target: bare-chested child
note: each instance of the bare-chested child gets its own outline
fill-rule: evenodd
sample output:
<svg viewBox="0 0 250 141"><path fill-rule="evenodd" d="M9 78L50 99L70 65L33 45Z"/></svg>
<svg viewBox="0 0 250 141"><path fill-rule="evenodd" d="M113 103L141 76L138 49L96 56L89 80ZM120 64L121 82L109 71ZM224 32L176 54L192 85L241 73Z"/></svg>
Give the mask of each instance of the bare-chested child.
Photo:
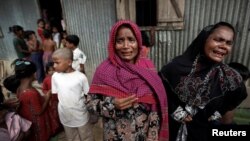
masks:
<svg viewBox="0 0 250 141"><path fill-rule="evenodd" d="M43 54L43 65L46 66L48 62L51 62L52 60L52 54L56 49L56 42L52 40L52 35L51 31L47 30L44 30L43 33L44 38L45 38L42 44L44 53Z"/></svg>

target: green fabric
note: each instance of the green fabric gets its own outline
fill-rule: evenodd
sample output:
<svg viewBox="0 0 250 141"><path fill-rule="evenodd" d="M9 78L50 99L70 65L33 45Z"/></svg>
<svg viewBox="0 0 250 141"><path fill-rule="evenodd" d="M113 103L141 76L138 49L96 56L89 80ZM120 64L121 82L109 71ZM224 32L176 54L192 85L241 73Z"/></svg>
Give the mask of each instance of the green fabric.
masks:
<svg viewBox="0 0 250 141"><path fill-rule="evenodd" d="M54 135L56 136L50 138L50 141L58 141L58 135Z"/></svg>
<svg viewBox="0 0 250 141"><path fill-rule="evenodd" d="M23 58L29 56L29 54L27 53L22 52L18 47L18 46L24 50L28 51L28 47L24 39L16 38L13 39L13 45L14 43L15 50L17 54L18 58Z"/></svg>
<svg viewBox="0 0 250 141"><path fill-rule="evenodd" d="M236 109L234 118L234 122L237 124L239 124L250 125L250 109L243 108L245 109L241 108L237 108L239 109Z"/></svg>

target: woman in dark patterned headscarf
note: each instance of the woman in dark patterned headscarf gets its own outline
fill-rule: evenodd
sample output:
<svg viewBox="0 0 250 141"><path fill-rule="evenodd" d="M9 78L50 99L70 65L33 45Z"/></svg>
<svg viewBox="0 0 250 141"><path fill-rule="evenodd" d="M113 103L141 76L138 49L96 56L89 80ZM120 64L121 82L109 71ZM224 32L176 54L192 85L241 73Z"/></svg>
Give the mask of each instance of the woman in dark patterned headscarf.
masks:
<svg viewBox="0 0 250 141"><path fill-rule="evenodd" d="M109 57L99 65L95 73L89 92L92 100L87 104L89 108L90 112L95 112L99 114L103 117L104 127L104 141L112 140L113 141L159 141L157 140L168 141L168 127L167 104L167 99L164 87L160 78L157 74L151 61L141 55L142 45L142 39L139 27L131 21L121 20L116 23L111 29L108 49Z"/></svg>
<svg viewBox="0 0 250 141"><path fill-rule="evenodd" d="M217 120L219 118L226 112L233 109L241 103L245 99L247 95L245 86L240 75L235 71L222 62L225 56L229 54L232 48L235 37L235 31L232 25L224 22L219 22L219 23L205 27L182 55L175 58L169 63L163 67L160 73L167 91L168 93L169 111L170 119L169 123L170 125L170 140L177 140L182 141L186 140L191 141L204 141L208 140L208 128L211 124L213 120Z"/></svg>

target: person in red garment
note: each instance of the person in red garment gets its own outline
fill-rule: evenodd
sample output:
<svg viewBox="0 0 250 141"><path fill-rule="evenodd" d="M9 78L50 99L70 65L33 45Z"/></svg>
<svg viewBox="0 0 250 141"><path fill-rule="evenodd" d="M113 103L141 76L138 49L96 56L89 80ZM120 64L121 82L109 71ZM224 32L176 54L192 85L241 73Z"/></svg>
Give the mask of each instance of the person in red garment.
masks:
<svg viewBox="0 0 250 141"><path fill-rule="evenodd" d="M102 116L103 120L104 141L121 141L168 141L167 99L164 87L160 78L155 70L153 63L148 58L142 57L142 39L139 27L133 22L126 20L119 20L112 28L110 34L110 38L108 46L108 58L101 63L96 69L87 99L87 106L90 113Z"/></svg>
<svg viewBox="0 0 250 141"><path fill-rule="evenodd" d="M42 19L38 19L37 22L37 27L38 25L37 32L39 36L41 41L43 42L45 38L44 39L43 32L44 28L45 30L45 21Z"/></svg>
<svg viewBox="0 0 250 141"><path fill-rule="evenodd" d="M52 94L47 109L48 111L50 124L52 137L54 135L59 132L61 128L62 130L61 122L60 124L58 113L57 107L58 105L58 98L56 94ZM46 71L47 75L43 82L42 89L44 94L52 93L51 92L51 79L54 72L53 63L54 62L48 62L46 66Z"/></svg>
<svg viewBox="0 0 250 141"><path fill-rule="evenodd" d="M14 81L14 80L18 80L19 81L19 85L12 85L14 86L18 86L16 90L17 97L20 101L20 105L17 110L18 114L24 118L32 122L31 131L30 135L26 141L48 141L50 136L50 130L48 121L47 111L45 110L49 100L50 94L46 95L44 103L42 98L37 90L32 86L32 82L35 80L35 76L36 68L35 64L30 61L21 59L18 59L13 62L15 72L14 77L10 76L13 80L13 81L9 81L8 83L12 83L17 81ZM9 87L12 84L8 84Z"/></svg>

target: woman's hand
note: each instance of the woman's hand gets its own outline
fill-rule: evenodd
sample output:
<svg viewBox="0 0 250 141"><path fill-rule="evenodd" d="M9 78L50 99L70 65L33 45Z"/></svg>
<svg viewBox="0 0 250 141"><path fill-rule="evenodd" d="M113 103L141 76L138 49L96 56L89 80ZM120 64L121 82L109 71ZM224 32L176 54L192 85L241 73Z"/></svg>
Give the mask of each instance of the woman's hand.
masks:
<svg viewBox="0 0 250 141"><path fill-rule="evenodd" d="M122 110L132 107L134 103L139 99L134 95L132 95L125 98L115 98L114 103L115 107L120 110Z"/></svg>
<svg viewBox="0 0 250 141"><path fill-rule="evenodd" d="M192 120L192 116L191 115L187 115L182 121L184 123L193 121Z"/></svg>

